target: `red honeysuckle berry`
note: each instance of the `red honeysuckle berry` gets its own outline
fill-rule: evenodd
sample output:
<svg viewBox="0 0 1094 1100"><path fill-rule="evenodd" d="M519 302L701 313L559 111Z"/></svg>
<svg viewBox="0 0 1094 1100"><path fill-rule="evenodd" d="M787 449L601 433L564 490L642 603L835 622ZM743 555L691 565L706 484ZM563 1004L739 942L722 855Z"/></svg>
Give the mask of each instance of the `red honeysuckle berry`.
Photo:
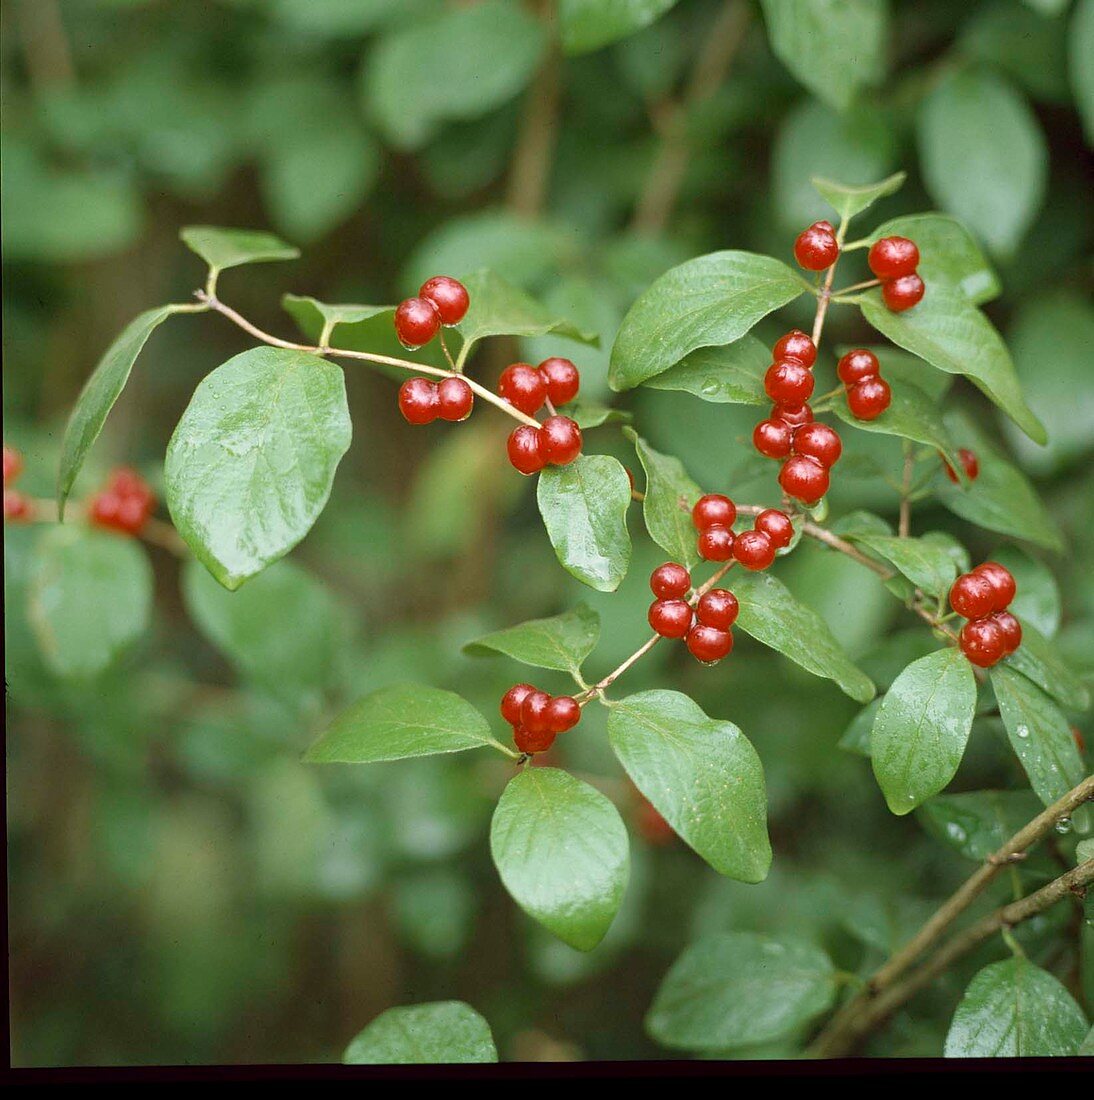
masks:
<svg viewBox="0 0 1094 1100"><path fill-rule="evenodd" d="M765 532L753 529L736 535L733 548L734 559L740 564L751 571L760 571L769 567L775 559L776 548Z"/></svg>
<svg viewBox="0 0 1094 1100"><path fill-rule="evenodd" d="M527 476L540 471L547 463L541 449L541 437L539 429L530 425L520 425L509 435L507 443L507 451L510 463L521 473Z"/></svg>
<svg viewBox="0 0 1094 1100"><path fill-rule="evenodd" d="M439 414L439 398L437 385L428 379L421 377L414 377L403 382L398 392L398 406L403 417L412 425L424 425L432 422Z"/></svg>
<svg viewBox="0 0 1094 1100"><path fill-rule="evenodd" d="M871 247L867 257L868 268L880 279L891 279L915 273L920 257L919 249L912 240L898 235L878 239Z"/></svg>
<svg viewBox="0 0 1094 1100"><path fill-rule="evenodd" d="M766 509L757 516L754 523L754 528L765 533L777 549L788 546L793 536L793 525L789 517L783 512L777 509Z"/></svg>
<svg viewBox="0 0 1094 1100"><path fill-rule="evenodd" d="M16 522L29 519L32 514L32 507L29 499L20 491L13 489L4 489L4 519Z"/></svg>
<svg viewBox="0 0 1094 1100"><path fill-rule="evenodd" d="M424 346L435 337L441 326L441 319L437 309L433 302L425 298L416 297L406 299L399 304L394 313L394 324L397 337L404 347L411 350Z"/></svg>
<svg viewBox="0 0 1094 1100"><path fill-rule="evenodd" d="M699 600L696 607L696 616L701 624L725 631L729 630L737 619L739 611L739 602L733 593L727 589L715 588L705 593Z"/></svg>
<svg viewBox="0 0 1094 1100"><path fill-rule="evenodd" d="M657 567L650 575L650 586L654 595L661 599L676 599L685 596L691 585L691 579L689 571L681 564L673 562L669 562Z"/></svg>
<svg viewBox="0 0 1094 1100"><path fill-rule="evenodd" d="M15 449L4 444L3 449L3 485L7 486L14 482L23 470L23 460L21 454Z"/></svg>
<svg viewBox="0 0 1094 1100"><path fill-rule="evenodd" d="M972 573L987 580L991 586L994 594L993 605L993 611L1004 611L1015 598L1017 588L1015 578L1007 568L998 563L991 561L987 561L974 568Z"/></svg>
<svg viewBox="0 0 1094 1100"><path fill-rule="evenodd" d="M828 221L820 221L812 224L797 237L794 246L794 255L799 265L806 270L815 271L825 270L835 262L839 254L839 247L833 226Z"/></svg>
<svg viewBox="0 0 1094 1100"><path fill-rule="evenodd" d="M1004 631L1000 625L991 618L968 621L962 629L959 636L959 644L962 651L969 661L978 667L985 668L993 666L1006 655L1007 643Z"/></svg>
<svg viewBox="0 0 1094 1100"><path fill-rule="evenodd" d="M813 393L815 382L812 372L796 360L787 359L772 364L766 373L764 384L767 395L777 404L796 406L803 405Z"/></svg>
<svg viewBox="0 0 1094 1100"><path fill-rule="evenodd" d="M805 455L794 455L783 464L779 476L779 484L788 495L810 505L820 500L827 492L830 484L830 479L827 469L813 458Z"/></svg>
<svg viewBox="0 0 1094 1100"><path fill-rule="evenodd" d="M875 354L867 349L860 348L851 350L841 357L837 366L837 375L845 385L850 386L865 379L878 376L880 372L880 364Z"/></svg>
<svg viewBox="0 0 1094 1100"><path fill-rule="evenodd" d="M888 408L891 402L891 391L887 382L879 377L865 379L851 386L847 392L847 401L849 409L856 418L866 421L872 421Z"/></svg>
<svg viewBox="0 0 1094 1100"><path fill-rule="evenodd" d="M774 345L772 351L774 360L793 359L801 363L808 368L812 367L816 361L817 350L813 340L802 330L794 329L782 336Z"/></svg>
<svg viewBox="0 0 1094 1100"><path fill-rule="evenodd" d="M535 733L545 732L550 729L547 715L551 700L551 695L536 688L523 699L520 710L520 724L529 731Z"/></svg>
<svg viewBox="0 0 1094 1100"><path fill-rule="evenodd" d="M676 835L670 824L648 799L643 798L636 812L636 826L639 832L648 843L659 846L665 845L672 842Z"/></svg>
<svg viewBox="0 0 1094 1100"><path fill-rule="evenodd" d="M550 357L541 362L537 369L545 380L547 396L555 407L569 403L577 396L580 386L580 374L573 361L560 357Z"/></svg>
<svg viewBox="0 0 1094 1100"><path fill-rule="evenodd" d="M543 374L530 364L520 362L509 365L500 374L498 384L498 394L515 408L529 416L534 415L543 405L547 397L547 383Z"/></svg>
<svg viewBox="0 0 1094 1100"><path fill-rule="evenodd" d="M514 726L520 724L520 711L521 705L526 697L535 690L533 685L526 683L518 683L507 690L500 702L500 712L505 721Z"/></svg>
<svg viewBox="0 0 1094 1100"><path fill-rule="evenodd" d="M548 706L546 715L549 728L555 734L566 732L576 726L581 718L581 708L574 698L569 696L552 697Z"/></svg>
<svg viewBox="0 0 1094 1100"><path fill-rule="evenodd" d="M1003 632L1005 644L1005 655L1008 656L1020 646L1022 639L1022 628L1018 619L1011 613L1007 611L1001 611L993 614L993 619Z"/></svg>
<svg viewBox="0 0 1094 1100"><path fill-rule="evenodd" d="M546 419L539 430L541 452L550 464L560 466L570 464L580 455L582 447L582 435L579 427L575 421L568 417L557 415Z"/></svg>
<svg viewBox="0 0 1094 1100"><path fill-rule="evenodd" d="M475 395L464 378L449 377L442 380L437 386L437 408L439 416L446 421L456 422L464 420L471 414Z"/></svg>
<svg viewBox="0 0 1094 1100"><path fill-rule="evenodd" d="M811 407L807 404L799 406L779 404L775 404L771 411L771 419L782 422L792 428L799 427L803 424L812 422L814 417Z"/></svg>
<svg viewBox="0 0 1094 1100"><path fill-rule="evenodd" d="M435 306L442 325L453 326L459 323L466 314L470 304L469 295L464 285L456 279L442 275L433 277L423 283L418 296L429 301Z"/></svg>
<svg viewBox="0 0 1094 1100"><path fill-rule="evenodd" d="M958 614L970 620L977 620L990 615L995 608L996 592L993 582L986 576L973 572L962 575L955 580L949 592L949 602L952 609Z"/></svg>
<svg viewBox="0 0 1094 1100"><path fill-rule="evenodd" d="M965 448L959 448L957 455L965 473L970 481L975 481L979 473L979 465L977 456L972 450ZM956 484L959 480L957 473L943 456L942 460L947 477Z"/></svg>
<svg viewBox="0 0 1094 1100"><path fill-rule="evenodd" d="M815 422L801 426L795 430L792 444L794 453L808 456L814 458L826 468L830 468L836 464L842 452L842 445L839 435L834 429L823 423Z"/></svg>
<svg viewBox="0 0 1094 1100"><path fill-rule="evenodd" d="M729 630L724 631L701 623L692 627L686 637L686 644L689 650L696 659L705 664L713 664L729 655L733 647L733 635Z"/></svg>
<svg viewBox="0 0 1094 1100"><path fill-rule="evenodd" d="M756 450L767 458L783 458L789 455L792 442L792 430L783 420L767 419L758 423L753 432L753 443Z"/></svg>
<svg viewBox="0 0 1094 1100"><path fill-rule="evenodd" d="M733 500L722 494L706 494L701 496L692 509L692 515L693 523L697 530L702 531L712 526L731 527L737 518L737 510Z"/></svg>
<svg viewBox="0 0 1094 1100"><path fill-rule="evenodd" d="M903 312L915 306L923 298L925 291L925 284L918 274L913 273L882 282L881 290L883 299L889 310L893 312Z"/></svg>
<svg viewBox="0 0 1094 1100"><path fill-rule="evenodd" d="M697 542L698 553L704 560L721 562L730 560L733 555L734 534L731 528L721 525L713 525L702 530L699 534Z"/></svg>
<svg viewBox="0 0 1094 1100"><path fill-rule="evenodd" d="M652 603L648 611L648 623L658 635L668 638L682 638L692 626L693 610L684 599L659 599Z"/></svg>
<svg viewBox="0 0 1094 1100"><path fill-rule="evenodd" d="M548 751L557 737L556 733L548 729L537 731L532 731L523 726L517 726L514 730L514 743L519 751L526 754L533 754Z"/></svg>

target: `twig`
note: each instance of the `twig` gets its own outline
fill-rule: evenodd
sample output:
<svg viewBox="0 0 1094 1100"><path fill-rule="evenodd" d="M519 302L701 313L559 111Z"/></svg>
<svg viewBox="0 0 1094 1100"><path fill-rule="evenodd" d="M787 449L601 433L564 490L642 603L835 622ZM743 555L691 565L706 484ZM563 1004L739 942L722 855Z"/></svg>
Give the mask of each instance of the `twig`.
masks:
<svg viewBox="0 0 1094 1100"><path fill-rule="evenodd" d="M904 462L900 501L898 533L901 538L908 538L910 531L911 505L910 495L915 463L914 451L909 441L903 441Z"/></svg>

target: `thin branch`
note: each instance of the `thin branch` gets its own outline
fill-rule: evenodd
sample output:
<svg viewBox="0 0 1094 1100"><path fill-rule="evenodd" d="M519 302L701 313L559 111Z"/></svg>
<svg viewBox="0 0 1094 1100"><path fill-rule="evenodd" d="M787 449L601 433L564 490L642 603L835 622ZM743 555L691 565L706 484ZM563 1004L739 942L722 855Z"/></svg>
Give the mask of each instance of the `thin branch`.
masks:
<svg viewBox="0 0 1094 1100"><path fill-rule="evenodd" d="M903 444L904 460L902 484L901 488L898 533L901 538L908 538L910 531L911 507L911 490L915 461L914 450L909 441L905 440Z"/></svg>

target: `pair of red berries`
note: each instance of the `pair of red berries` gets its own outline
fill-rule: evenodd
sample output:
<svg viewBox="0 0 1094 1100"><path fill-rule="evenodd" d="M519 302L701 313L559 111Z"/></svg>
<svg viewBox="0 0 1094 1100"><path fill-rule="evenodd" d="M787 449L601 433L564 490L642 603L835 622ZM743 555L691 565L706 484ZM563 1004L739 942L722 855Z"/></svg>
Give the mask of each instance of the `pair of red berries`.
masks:
<svg viewBox="0 0 1094 1100"><path fill-rule="evenodd" d="M839 255L840 250L835 230L831 223L825 220L813 223L796 238L794 249L795 258L801 267L810 271L823 271L835 263Z"/></svg>
<svg viewBox="0 0 1094 1100"><path fill-rule="evenodd" d="M917 245L908 238L894 236L879 239L869 250L867 261L871 270L880 281L883 300L892 312L902 312L915 306L924 296L925 284L917 272L920 255Z"/></svg>
<svg viewBox="0 0 1094 1100"><path fill-rule="evenodd" d="M1016 582L1009 570L996 562L986 562L956 579L949 593L950 606L958 614L968 619L959 636L960 648L971 663L983 668L992 666L1015 651L1022 642L1022 628L1017 618L1006 610L1016 594Z"/></svg>
<svg viewBox="0 0 1094 1100"><path fill-rule="evenodd" d="M470 304L468 292L461 282L448 276L434 276L421 285L417 297L405 299L396 308L394 315L394 325L397 337L404 347L414 350L430 342L437 334L442 326L453 326L459 323L466 314Z"/></svg>
<svg viewBox="0 0 1094 1100"><path fill-rule="evenodd" d="M4 520L24 520L30 518L32 510L29 498L16 489L9 488L10 484L16 480L23 470L23 459L19 452L4 444L3 452Z"/></svg>
<svg viewBox="0 0 1094 1100"><path fill-rule="evenodd" d="M818 422L809 422L791 430L789 443L791 454L781 466L778 481L787 495L810 505L815 504L828 492L830 485L830 469L840 458L842 451L842 442L837 432L829 426Z"/></svg>
<svg viewBox="0 0 1094 1100"><path fill-rule="evenodd" d="M88 519L93 524L132 536L138 535L154 511L156 499L148 483L134 470L127 468L117 468L111 475L105 488L92 498L88 506Z"/></svg>
<svg viewBox="0 0 1094 1100"><path fill-rule="evenodd" d="M739 613L739 604L733 593L726 589L714 588L704 593L693 606L685 598L691 587L690 572L680 563L668 562L654 570L650 578L650 586L656 598L649 608L648 620L655 633L666 638L685 638L688 649L701 663L712 664L727 656L734 648L731 628Z"/></svg>
<svg viewBox="0 0 1094 1100"><path fill-rule="evenodd" d="M530 475L536 473L548 465L562 466L571 463L580 455L582 447L582 433L576 422L568 417L556 415L550 417L537 428L530 425L520 425L509 435L507 447L510 462L521 474Z"/></svg>
<svg viewBox="0 0 1094 1100"><path fill-rule="evenodd" d="M580 722L581 708L574 698L569 696L553 696L526 683L520 683L510 688L503 696L500 703L500 711L504 719L514 728L514 744L523 753L531 754L545 751L550 748L558 734L570 730Z"/></svg>
<svg viewBox="0 0 1094 1100"><path fill-rule="evenodd" d="M554 408L567 404L577 396L580 386L580 374L573 361L560 357L550 357L535 367L523 362L511 364L502 371L498 384L498 394L515 408L529 416L535 416L548 400Z"/></svg>
<svg viewBox="0 0 1094 1100"><path fill-rule="evenodd" d="M977 456L974 451L964 448L959 448L957 455L966 475L971 482L977 479L979 472L979 465ZM957 473L943 456L943 463L946 475L955 485L959 481Z"/></svg>
<svg viewBox="0 0 1094 1100"><path fill-rule="evenodd" d="M840 359L837 366L838 376L845 386L848 406L852 414L858 419L868 421L874 420L889 407L891 400L891 389L880 375L880 362L869 349L852 349Z"/></svg>
<svg viewBox="0 0 1094 1100"><path fill-rule="evenodd" d="M422 377L414 377L403 382L398 392L398 405L403 416L410 424L421 425L430 423L437 419L456 422L466 419L473 409L474 399L473 391L465 379L451 375L438 382Z"/></svg>

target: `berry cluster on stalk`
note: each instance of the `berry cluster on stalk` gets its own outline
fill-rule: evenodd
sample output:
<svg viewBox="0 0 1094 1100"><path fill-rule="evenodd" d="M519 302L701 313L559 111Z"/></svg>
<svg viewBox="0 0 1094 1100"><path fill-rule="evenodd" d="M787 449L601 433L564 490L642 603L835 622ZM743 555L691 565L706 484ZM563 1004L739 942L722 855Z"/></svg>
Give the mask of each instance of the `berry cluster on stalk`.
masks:
<svg viewBox="0 0 1094 1100"><path fill-rule="evenodd" d="M133 469L122 467L113 471L105 487L89 500L87 512L89 523L131 536L139 535L155 509L156 499L149 484Z"/></svg>
<svg viewBox="0 0 1094 1100"><path fill-rule="evenodd" d="M859 420L872 421L888 408L891 402L891 390L888 384L881 376L880 364L876 355L868 349L858 348L850 351L840 358L837 367L837 373L846 390L846 397L849 410Z"/></svg>
<svg viewBox="0 0 1094 1100"><path fill-rule="evenodd" d="M726 657L733 649L732 626L739 612L739 604L733 593L726 589L712 588L690 602L686 597L691 587L690 572L680 563L668 562L654 570L650 578L650 586L656 598L649 608L648 620L655 633L664 638L684 639L689 650L701 663L712 664Z"/></svg>
<svg viewBox="0 0 1094 1100"><path fill-rule="evenodd" d="M1014 652L1021 645L1022 629L1017 618L1007 610L1016 594L1016 582L1009 570L996 562L985 562L956 580L950 590L949 603L954 612L968 620L959 634L959 647L971 663L982 668L991 667Z"/></svg>
<svg viewBox="0 0 1094 1100"><path fill-rule="evenodd" d="M575 400L580 387L580 373L572 361L561 357L550 357L535 367L527 363L520 362L509 365L501 374L498 385L498 395L527 416L536 416L546 404L551 414L538 428L528 425L520 425L510 435L507 446L510 463L522 474L531 475L550 465L567 465L581 454L582 438L580 428L573 419L554 413L555 408Z"/></svg>
<svg viewBox="0 0 1094 1100"><path fill-rule="evenodd" d="M527 683L513 685L503 696L500 703L500 711L503 717L513 728L514 743L519 751L529 755L547 751L552 745L557 735L575 727L581 719L581 708L572 696L553 696Z"/></svg>
<svg viewBox="0 0 1094 1100"><path fill-rule="evenodd" d="M924 296L925 284L916 271L921 257L917 245L908 238L893 236L878 239L869 250L867 261L872 272L880 281L883 301L890 311L902 312L915 306Z"/></svg>
<svg viewBox="0 0 1094 1100"><path fill-rule="evenodd" d="M3 451L4 519L15 521L27 520L31 518L32 510L30 499L21 491L9 487L19 476L23 469L23 460L20 452L4 444Z"/></svg>

